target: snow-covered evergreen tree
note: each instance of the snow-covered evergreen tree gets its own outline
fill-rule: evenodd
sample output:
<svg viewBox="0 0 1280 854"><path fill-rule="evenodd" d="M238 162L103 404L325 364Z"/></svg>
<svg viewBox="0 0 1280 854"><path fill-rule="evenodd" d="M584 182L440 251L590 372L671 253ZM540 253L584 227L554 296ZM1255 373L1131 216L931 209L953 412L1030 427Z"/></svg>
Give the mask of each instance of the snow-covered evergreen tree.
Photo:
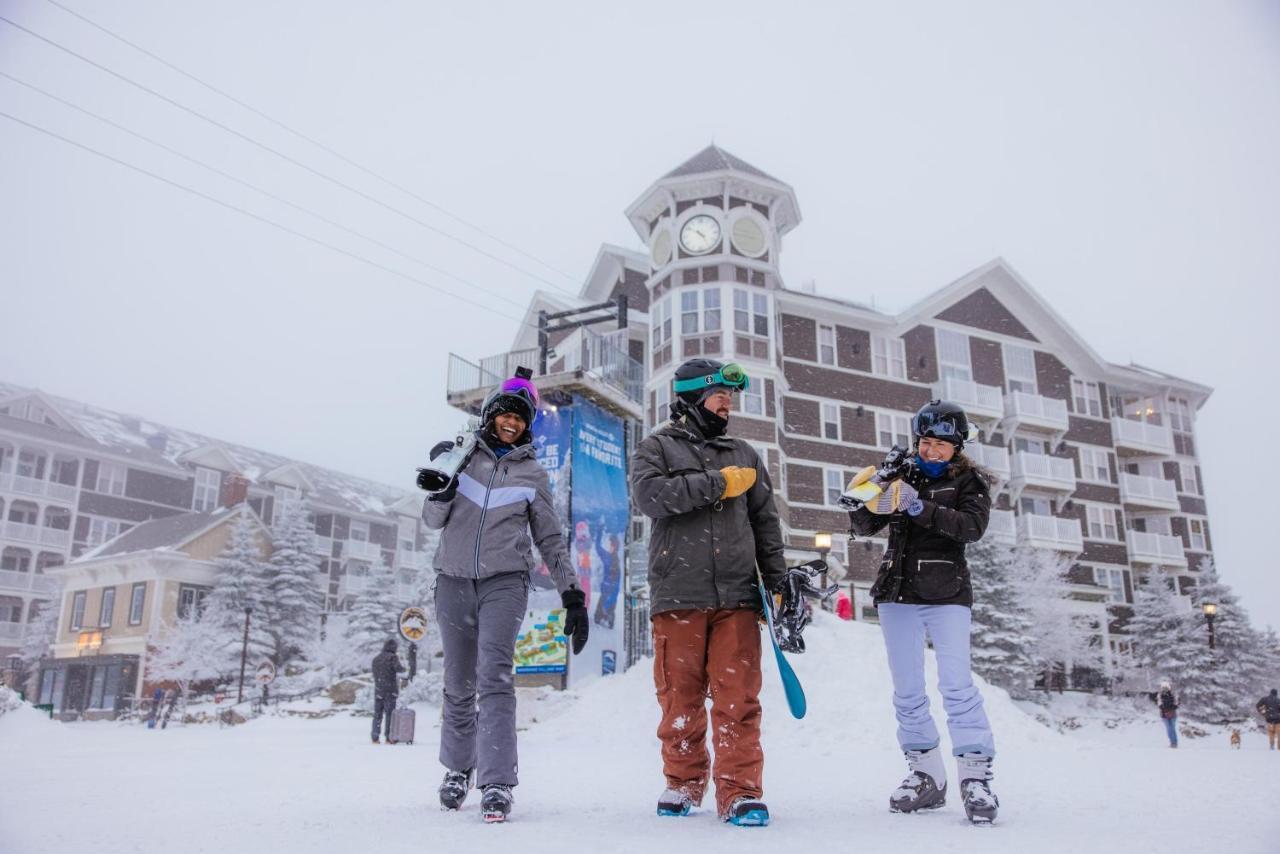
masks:
<svg viewBox="0 0 1280 854"><path fill-rule="evenodd" d="M1063 554L1056 551L1025 547L1019 548L1020 564L1024 571L1021 594L1027 603L1027 614L1034 628L1033 654L1040 672L1044 676L1046 689L1054 687L1054 674L1064 668L1084 667L1099 670L1103 667L1102 651L1097 641L1099 628L1087 624L1065 603L1071 596L1067 577L1072 562Z"/></svg>
<svg viewBox="0 0 1280 854"><path fill-rule="evenodd" d="M1033 624L1029 612L1030 598L1038 594L1027 587L1026 550L988 536L966 547L966 558L970 573L974 600L972 610L972 662L974 670L990 682L1007 690L1011 696L1021 699L1034 696L1033 688L1038 669L1033 653L1036 640L1032 633Z"/></svg>
<svg viewBox="0 0 1280 854"><path fill-rule="evenodd" d="M216 681L228 675L227 659L222 641L222 627L215 621L194 612L184 617L179 617L174 623L161 625L149 639L146 666L147 681L177 681L183 694L187 694L193 682Z"/></svg>
<svg viewBox="0 0 1280 854"><path fill-rule="evenodd" d="M385 641L398 636L398 619L401 609L397 602L395 573L383 559L370 568L366 586L347 615L346 638L349 650L362 670L367 669L372 659L381 649Z"/></svg>
<svg viewBox="0 0 1280 854"><path fill-rule="evenodd" d="M63 589L60 583L51 593L50 599L37 606L36 618L28 623L22 646L19 652L26 676L35 674L41 659L51 654L50 647L56 637L57 633Z"/></svg>
<svg viewBox="0 0 1280 854"><path fill-rule="evenodd" d="M1128 626L1134 644L1134 659L1148 679L1145 688L1154 691L1161 681L1169 680L1180 697L1185 697L1186 684L1199 672L1199 646L1207 641L1192 637L1189 611L1185 602L1173 592L1172 578L1155 570L1134 588L1134 615Z"/></svg>
<svg viewBox="0 0 1280 854"><path fill-rule="evenodd" d="M273 547L270 563L269 596L267 629L273 641L271 658L282 673L287 665L304 657L307 650L319 641L320 621L324 603L324 595L318 580L319 559L315 553L315 532L308 512L302 501L283 501L275 508L278 516L273 527Z"/></svg>
<svg viewBox="0 0 1280 854"><path fill-rule="evenodd" d="M275 645L267 626L271 618L269 606L271 567L264 558L261 527L256 524L251 510L242 507L233 521L228 542L215 562L217 569L217 581L207 600L203 619L217 628L216 643L228 661L227 670L238 669L244 638L245 607L251 608L248 656L250 662L257 663L271 656Z"/></svg>

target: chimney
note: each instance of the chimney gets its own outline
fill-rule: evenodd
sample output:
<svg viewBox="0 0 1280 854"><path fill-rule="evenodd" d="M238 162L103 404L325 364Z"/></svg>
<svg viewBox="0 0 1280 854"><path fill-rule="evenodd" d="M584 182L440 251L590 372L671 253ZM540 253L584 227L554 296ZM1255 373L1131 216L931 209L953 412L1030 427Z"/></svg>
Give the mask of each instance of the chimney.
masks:
<svg viewBox="0 0 1280 854"><path fill-rule="evenodd" d="M238 474L232 473L223 475L220 494L220 505L227 508L231 508L246 501L249 484L248 479Z"/></svg>

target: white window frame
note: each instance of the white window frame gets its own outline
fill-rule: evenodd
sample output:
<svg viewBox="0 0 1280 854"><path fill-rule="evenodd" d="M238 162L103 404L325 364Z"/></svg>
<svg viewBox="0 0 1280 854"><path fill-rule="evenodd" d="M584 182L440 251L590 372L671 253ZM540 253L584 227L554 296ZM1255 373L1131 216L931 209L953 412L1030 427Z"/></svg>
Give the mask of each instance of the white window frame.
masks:
<svg viewBox="0 0 1280 854"><path fill-rule="evenodd" d="M217 508L220 496L221 472L217 470L204 467L197 467L195 474L195 480L193 492L193 509L198 512L210 512Z"/></svg>
<svg viewBox="0 0 1280 854"><path fill-rule="evenodd" d="M1081 475L1082 480L1094 483L1112 484L1110 469L1110 458L1108 452L1101 448L1082 445L1078 446Z"/></svg>
<svg viewBox="0 0 1280 854"><path fill-rule="evenodd" d="M131 587L129 617L128 621L131 626L141 625L143 621L146 598L146 582L137 582Z"/></svg>
<svg viewBox="0 0 1280 854"><path fill-rule="evenodd" d="M1197 475L1196 464L1184 461L1180 461L1179 465L1183 492L1199 496L1203 496L1202 486Z"/></svg>
<svg viewBox="0 0 1280 854"><path fill-rule="evenodd" d="M823 503L827 506L839 506L839 499L843 493L846 485L843 469L823 467L823 473Z"/></svg>
<svg viewBox="0 0 1280 854"><path fill-rule="evenodd" d="M872 374L897 379L906 379L906 369L905 342L898 338L885 336L873 335L871 339L872 353Z"/></svg>
<svg viewBox="0 0 1280 854"><path fill-rule="evenodd" d="M1085 504L1086 512L1086 534L1089 539L1116 542L1120 541L1121 519L1118 508L1094 504Z"/></svg>
<svg viewBox="0 0 1280 854"><path fill-rule="evenodd" d="M837 364L836 335L836 329L834 325L817 323L817 359L819 363L833 366Z"/></svg>
<svg viewBox="0 0 1280 854"><path fill-rule="evenodd" d="M1099 384L1093 381L1089 381L1073 377L1071 380L1072 398L1076 413L1098 418L1102 418L1101 396Z"/></svg>
<svg viewBox="0 0 1280 854"><path fill-rule="evenodd" d="M100 628L108 628L112 626L115 601L115 587L103 588L100 604L100 614L98 624Z"/></svg>
<svg viewBox="0 0 1280 854"><path fill-rule="evenodd" d="M95 516L90 518L87 544L91 546L97 546L110 541L126 531L131 527L118 520Z"/></svg>
<svg viewBox="0 0 1280 854"><path fill-rule="evenodd" d="M73 602L70 615L70 631L77 631L83 628L84 620L84 615L87 599L87 591L78 591L73 594Z"/></svg>
<svg viewBox="0 0 1280 854"><path fill-rule="evenodd" d="M1049 498L1038 495L1028 495L1024 493L1019 497L1018 512L1020 515L1053 516L1053 506L1052 502ZM1025 505L1030 504L1030 509ZM1040 512L1042 507L1045 512Z"/></svg>
<svg viewBox="0 0 1280 854"><path fill-rule="evenodd" d="M124 497L127 477L127 468L124 464L105 460L99 462L98 471L94 489L98 493Z"/></svg>
<svg viewBox="0 0 1280 854"><path fill-rule="evenodd" d="M764 395L763 382L761 381L744 389L737 395L739 408L742 413L747 415L764 416Z"/></svg>
<svg viewBox="0 0 1280 854"><path fill-rule="evenodd" d="M665 383L659 384L655 390L656 405L655 412L655 425L664 423L670 418L670 409L672 390L670 381Z"/></svg>
<svg viewBox="0 0 1280 854"><path fill-rule="evenodd" d="M1095 583L1107 591L1106 602L1116 604L1126 604L1128 600L1124 580L1126 570L1117 568L1094 566L1093 570Z"/></svg>
<svg viewBox="0 0 1280 854"><path fill-rule="evenodd" d="M14 471L18 476L37 480L43 480L48 463L48 454L41 449L29 448L19 448L15 455L15 464Z"/></svg>
<svg viewBox="0 0 1280 854"><path fill-rule="evenodd" d="M1008 392L1020 391L1029 394L1038 395L1038 379L1035 363L1035 349L1006 342L1001 345Z"/></svg>
<svg viewBox="0 0 1280 854"><path fill-rule="evenodd" d="M911 415L889 411L876 411L875 416L877 446L888 448L895 444L909 449L911 445ZM885 432L889 433L891 441L886 445L881 435ZM902 442L897 441L902 438Z"/></svg>
<svg viewBox="0 0 1280 854"><path fill-rule="evenodd" d="M841 414L839 404L834 402L821 402L820 407L820 429L822 438L839 441L841 440ZM833 430L827 430L830 426Z"/></svg>
<svg viewBox="0 0 1280 854"><path fill-rule="evenodd" d="M734 332L767 340L770 333L770 316L769 299L767 293L739 288L734 288ZM759 331L758 327L763 322L764 332ZM746 329L739 325L740 321L745 322Z"/></svg>
<svg viewBox="0 0 1280 854"><path fill-rule="evenodd" d="M973 381L970 338L967 334L939 327L936 331L936 341L940 378L945 379L956 379L969 382Z"/></svg>
<svg viewBox="0 0 1280 854"><path fill-rule="evenodd" d="M671 340L672 330L672 303L671 294L667 293L653 307L653 311L651 335L651 350L655 353Z"/></svg>
<svg viewBox="0 0 1280 854"><path fill-rule="evenodd" d="M1196 518L1187 518L1187 528L1190 546L1192 550L1207 551L1207 541L1205 524L1204 520Z"/></svg>
<svg viewBox="0 0 1280 854"><path fill-rule="evenodd" d="M1192 410L1189 402L1186 398L1174 397L1168 397L1166 402L1170 423L1173 429L1182 432L1190 433L1193 429Z"/></svg>

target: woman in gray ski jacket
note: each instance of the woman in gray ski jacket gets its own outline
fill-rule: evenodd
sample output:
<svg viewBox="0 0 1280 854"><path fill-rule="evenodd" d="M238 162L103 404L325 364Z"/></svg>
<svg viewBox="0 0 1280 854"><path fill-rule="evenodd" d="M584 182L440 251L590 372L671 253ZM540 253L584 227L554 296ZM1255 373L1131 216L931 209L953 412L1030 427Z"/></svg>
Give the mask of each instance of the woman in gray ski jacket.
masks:
<svg viewBox="0 0 1280 854"><path fill-rule="evenodd" d="M512 671L515 643L527 605L535 544L558 589L567 612L564 631L578 654L587 642L589 619L551 497L548 476L536 457L530 429L538 410L538 392L523 370L493 391L483 404L475 449L449 488L427 496L421 517L429 528L442 530L434 561L437 579L433 598L444 651L444 705L439 759L447 770L438 792L443 809L458 810L473 784L482 789L482 811L486 821L503 821L513 802L511 790L517 783L516 704ZM445 441L431 450L433 459L453 446Z"/></svg>

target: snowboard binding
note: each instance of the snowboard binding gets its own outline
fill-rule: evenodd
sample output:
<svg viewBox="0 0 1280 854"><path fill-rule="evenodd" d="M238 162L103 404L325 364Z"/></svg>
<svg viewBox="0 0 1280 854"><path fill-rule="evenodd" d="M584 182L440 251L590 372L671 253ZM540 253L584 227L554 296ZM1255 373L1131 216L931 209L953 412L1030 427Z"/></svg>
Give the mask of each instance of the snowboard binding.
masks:
<svg viewBox="0 0 1280 854"><path fill-rule="evenodd" d="M774 618L774 634L779 648L789 653L804 653L805 646L802 634L804 629L812 620L812 606L808 600L825 601L838 591L836 584L820 589L815 582L828 570L824 560L814 560L798 566L788 568L780 592L774 595L780 598Z"/></svg>

